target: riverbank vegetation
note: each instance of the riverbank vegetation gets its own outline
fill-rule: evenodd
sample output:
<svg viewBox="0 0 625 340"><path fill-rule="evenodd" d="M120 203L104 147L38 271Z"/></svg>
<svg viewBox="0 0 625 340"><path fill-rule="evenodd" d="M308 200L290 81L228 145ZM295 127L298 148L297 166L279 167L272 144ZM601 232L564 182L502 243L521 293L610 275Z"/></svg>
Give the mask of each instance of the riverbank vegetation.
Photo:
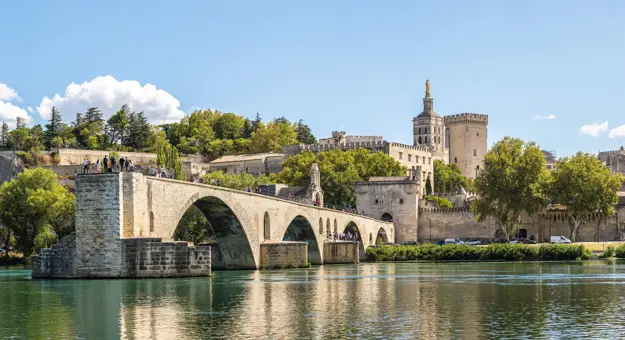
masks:
<svg viewBox="0 0 625 340"><path fill-rule="evenodd" d="M15 178L10 181L3 183L0 187L0 245L7 249L13 248L20 251L26 258L42 247L48 247L59 239L75 230L74 224L76 204L74 195L57 181L56 175L50 170L38 168L33 170L26 169Z"/></svg>
<svg viewBox="0 0 625 340"><path fill-rule="evenodd" d="M591 258L591 252L582 245L554 245L548 244L536 246L532 246L521 244L492 244L485 247L452 244L446 245L425 244L421 245L403 245L399 246L387 245L367 248L366 255L367 261L413 261L417 260L428 261L521 261L548 260L566 260L587 259Z"/></svg>
<svg viewBox="0 0 625 340"><path fill-rule="evenodd" d="M594 155L579 152L574 157L564 157L557 162L554 170L547 172L545 156L534 142L525 142L516 138L506 137L494 145L485 156L483 169L479 171L475 184L476 199L470 206L480 221L490 216L495 219L504 238L508 239L517 230L521 212L525 212L531 215L543 210L550 205L560 206L566 210L571 225L570 240L576 242L581 227L593 216L604 218L615 214L614 206L618 201L618 191L625 180L621 173L614 174Z"/></svg>

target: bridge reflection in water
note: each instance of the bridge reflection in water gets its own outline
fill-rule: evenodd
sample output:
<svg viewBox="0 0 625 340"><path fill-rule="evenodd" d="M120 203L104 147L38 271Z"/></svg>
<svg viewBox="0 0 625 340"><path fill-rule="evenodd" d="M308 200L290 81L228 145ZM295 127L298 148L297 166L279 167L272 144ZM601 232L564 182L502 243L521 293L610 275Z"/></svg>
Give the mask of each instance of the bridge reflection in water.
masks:
<svg viewBox="0 0 625 340"><path fill-rule="evenodd" d="M617 334L625 334L625 292L619 284L625 280L625 266L596 261L570 264L554 263L363 264L357 265L328 265L304 269L265 271L220 271L211 278L139 280L41 281L0 282L17 287L0 293L0 301L7 301L1 311L0 337L17 335L28 338L103 338L145 339L200 338L256 339L263 338L294 339L323 338L533 338L547 335L558 338L610 338Z"/></svg>

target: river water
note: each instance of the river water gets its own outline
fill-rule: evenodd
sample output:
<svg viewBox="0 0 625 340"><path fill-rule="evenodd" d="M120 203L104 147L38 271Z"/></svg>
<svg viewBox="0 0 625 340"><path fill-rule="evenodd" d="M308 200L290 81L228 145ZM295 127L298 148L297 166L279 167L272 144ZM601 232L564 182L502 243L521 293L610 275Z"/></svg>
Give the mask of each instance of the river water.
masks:
<svg viewBox="0 0 625 340"><path fill-rule="evenodd" d="M266 271L217 271L212 278L124 280L31 280L29 270L11 269L0 270L0 338L47 339L73 338L96 339L337 339L498 339L502 338L589 339L625 338L625 261L596 261L562 263L365 263L358 265L332 265L301 269Z"/></svg>

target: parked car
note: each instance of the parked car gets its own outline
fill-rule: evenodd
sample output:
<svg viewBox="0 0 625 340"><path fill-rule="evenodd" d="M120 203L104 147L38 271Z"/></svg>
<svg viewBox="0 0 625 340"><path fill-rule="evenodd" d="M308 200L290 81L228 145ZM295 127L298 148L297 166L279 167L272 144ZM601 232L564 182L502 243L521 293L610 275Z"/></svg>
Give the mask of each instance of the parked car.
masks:
<svg viewBox="0 0 625 340"><path fill-rule="evenodd" d="M506 243L510 243L510 241L506 239L498 239L500 240L496 240L494 243L504 244Z"/></svg>
<svg viewBox="0 0 625 340"><path fill-rule="evenodd" d="M570 244L571 242L569 239L563 236L551 236L550 239L550 243L553 244Z"/></svg>
<svg viewBox="0 0 625 340"><path fill-rule="evenodd" d="M465 242L457 238L452 238L454 239L445 239L444 243L447 244L465 244Z"/></svg>
<svg viewBox="0 0 625 340"><path fill-rule="evenodd" d="M466 242L468 245L481 245L481 241L479 240L473 240Z"/></svg>
<svg viewBox="0 0 625 340"><path fill-rule="evenodd" d="M438 241L434 244L441 246L445 244L445 241L441 240L442 241Z"/></svg>
<svg viewBox="0 0 625 340"><path fill-rule="evenodd" d="M511 244L536 244L536 242L532 240L521 238L517 239L515 239L510 241Z"/></svg>

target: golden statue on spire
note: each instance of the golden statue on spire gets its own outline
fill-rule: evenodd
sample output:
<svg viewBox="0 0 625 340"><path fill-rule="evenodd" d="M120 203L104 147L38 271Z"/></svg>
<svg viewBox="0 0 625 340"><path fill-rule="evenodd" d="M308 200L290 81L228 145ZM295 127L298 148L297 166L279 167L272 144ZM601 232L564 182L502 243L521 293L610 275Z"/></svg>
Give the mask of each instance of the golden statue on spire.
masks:
<svg viewBox="0 0 625 340"><path fill-rule="evenodd" d="M429 98L430 96L430 84L429 80L426 80L425 87L426 85L426 98Z"/></svg>

